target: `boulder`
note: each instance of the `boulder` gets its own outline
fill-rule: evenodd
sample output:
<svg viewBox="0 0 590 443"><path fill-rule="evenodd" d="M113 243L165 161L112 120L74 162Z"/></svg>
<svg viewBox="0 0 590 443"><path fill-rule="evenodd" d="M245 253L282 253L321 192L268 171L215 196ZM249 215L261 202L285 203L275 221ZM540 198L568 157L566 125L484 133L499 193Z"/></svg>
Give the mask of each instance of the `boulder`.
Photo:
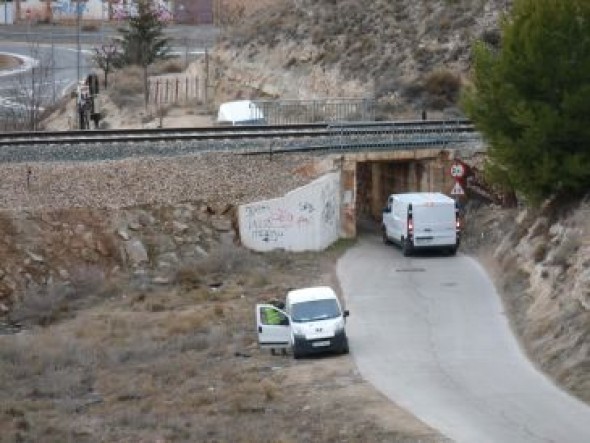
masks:
<svg viewBox="0 0 590 443"><path fill-rule="evenodd" d="M27 251L27 254L33 262L40 263L44 263L45 260L43 256L42 255L33 253L34 252Z"/></svg>
<svg viewBox="0 0 590 443"><path fill-rule="evenodd" d="M232 225L231 220L230 220L223 218L216 218L212 220L212 225L215 230L221 232L227 232L231 230L232 229Z"/></svg>
<svg viewBox="0 0 590 443"><path fill-rule="evenodd" d="M119 229L117 232L117 235L122 239L125 241L126 241L130 240L130 236L128 232L127 231L123 229Z"/></svg>
<svg viewBox="0 0 590 443"><path fill-rule="evenodd" d="M181 222L175 220L175 221L172 222L172 226L174 234L177 235L185 233L189 228L189 226L188 225Z"/></svg>
<svg viewBox="0 0 590 443"><path fill-rule="evenodd" d="M135 265L142 263L148 262L149 260L146 248L143 244L139 239L134 239L125 243L125 251L130 264Z"/></svg>

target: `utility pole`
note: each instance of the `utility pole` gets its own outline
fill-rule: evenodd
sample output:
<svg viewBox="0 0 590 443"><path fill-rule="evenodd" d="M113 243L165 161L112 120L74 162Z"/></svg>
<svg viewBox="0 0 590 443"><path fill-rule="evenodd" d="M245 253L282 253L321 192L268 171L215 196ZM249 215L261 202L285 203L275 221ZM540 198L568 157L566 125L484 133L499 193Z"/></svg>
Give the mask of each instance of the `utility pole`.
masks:
<svg viewBox="0 0 590 443"><path fill-rule="evenodd" d="M76 0L76 31L77 53L77 76L76 83L80 82L81 72L81 54L80 31L80 17L81 13L80 8L80 0Z"/></svg>

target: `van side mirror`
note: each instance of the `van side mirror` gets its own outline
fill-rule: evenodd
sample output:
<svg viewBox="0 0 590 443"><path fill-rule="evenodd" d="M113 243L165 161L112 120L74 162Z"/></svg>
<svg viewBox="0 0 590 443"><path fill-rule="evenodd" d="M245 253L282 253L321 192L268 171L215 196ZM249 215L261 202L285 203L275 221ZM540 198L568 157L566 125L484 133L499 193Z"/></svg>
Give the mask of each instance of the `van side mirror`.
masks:
<svg viewBox="0 0 590 443"><path fill-rule="evenodd" d="M349 310L344 310L343 313L343 317L348 317L350 314Z"/></svg>
<svg viewBox="0 0 590 443"><path fill-rule="evenodd" d="M383 208L382 212L385 213L389 213L391 212L391 208L387 207Z"/></svg>

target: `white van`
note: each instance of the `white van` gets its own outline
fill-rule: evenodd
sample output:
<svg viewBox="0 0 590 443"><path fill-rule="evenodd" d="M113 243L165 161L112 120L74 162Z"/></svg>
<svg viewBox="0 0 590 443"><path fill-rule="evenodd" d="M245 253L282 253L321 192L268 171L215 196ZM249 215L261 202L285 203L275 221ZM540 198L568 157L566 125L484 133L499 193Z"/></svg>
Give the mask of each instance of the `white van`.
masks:
<svg viewBox="0 0 590 443"><path fill-rule="evenodd" d="M443 249L454 255L459 247L460 239L460 225L459 212L455 200L441 193L429 193L419 192L413 193L392 194L388 197L387 204L383 211L382 227L383 239L385 243L393 242L399 245L402 249L404 256L410 256L414 250L432 248Z"/></svg>
<svg viewBox="0 0 590 443"><path fill-rule="evenodd" d="M324 286L292 290L287 293L284 311L271 304L256 304L256 315L259 346L264 348L279 349L291 349L295 359L308 354L330 351L342 353L348 353L349 349L347 336L345 330L346 317L350 314L347 310L343 310L336 294L332 288Z"/></svg>
<svg viewBox="0 0 590 443"><path fill-rule="evenodd" d="M252 125L266 125L266 120L262 110L251 100L237 100L239 101L234 101L222 103L219 107L217 121L217 125L229 125L233 126Z"/></svg>

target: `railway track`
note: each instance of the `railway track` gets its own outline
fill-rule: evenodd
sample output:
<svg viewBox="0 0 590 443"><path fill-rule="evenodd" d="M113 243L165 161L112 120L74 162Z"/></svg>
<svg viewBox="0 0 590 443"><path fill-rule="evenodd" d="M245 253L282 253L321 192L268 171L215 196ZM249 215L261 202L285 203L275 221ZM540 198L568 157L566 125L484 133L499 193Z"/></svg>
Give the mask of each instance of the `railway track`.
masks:
<svg viewBox="0 0 590 443"><path fill-rule="evenodd" d="M199 152L239 152L253 154L269 152L349 151L362 150L415 149L469 142L479 138L472 124L466 120L415 120L411 121L348 123L327 123L275 126L225 126L201 128L176 128L42 132L12 132L0 134L0 162L41 161L71 161L98 160L150 155L165 156L182 155Z"/></svg>
<svg viewBox="0 0 590 443"><path fill-rule="evenodd" d="M468 120L432 120L430 121L367 122L369 123L333 124L324 123L275 126L225 126L201 128L169 128L147 129L67 131L27 132L10 132L0 134L0 145L28 145L61 143L124 142L149 141L237 139L250 138L285 138L320 137L338 134L377 134L387 132L405 134L463 132L474 132L473 126Z"/></svg>

